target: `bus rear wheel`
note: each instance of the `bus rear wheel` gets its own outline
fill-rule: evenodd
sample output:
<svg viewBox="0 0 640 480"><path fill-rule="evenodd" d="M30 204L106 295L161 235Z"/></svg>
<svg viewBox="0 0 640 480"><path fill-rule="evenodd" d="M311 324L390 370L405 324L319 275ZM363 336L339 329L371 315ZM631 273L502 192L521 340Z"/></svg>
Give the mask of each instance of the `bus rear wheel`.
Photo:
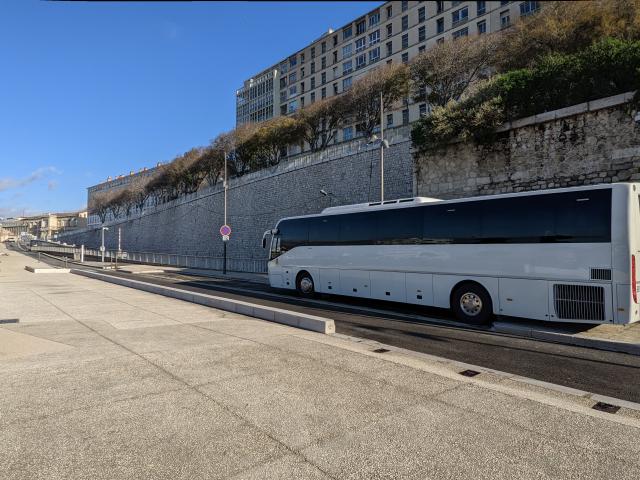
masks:
<svg viewBox="0 0 640 480"><path fill-rule="evenodd" d="M493 315L493 311L491 297L485 288L476 283L469 282L459 286L453 291L451 299L451 308L457 317L461 322L473 325L484 325L490 323Z"/></svg>
<svg viewBox="0 0 640 480"><path fill-rule="evenodd" d="M305 271L301 271L297 276L296 281L296 288L299 294L304 297L309 298L313 298L315 295L315 287L314 282L312 277L309 273Z"/></svg>

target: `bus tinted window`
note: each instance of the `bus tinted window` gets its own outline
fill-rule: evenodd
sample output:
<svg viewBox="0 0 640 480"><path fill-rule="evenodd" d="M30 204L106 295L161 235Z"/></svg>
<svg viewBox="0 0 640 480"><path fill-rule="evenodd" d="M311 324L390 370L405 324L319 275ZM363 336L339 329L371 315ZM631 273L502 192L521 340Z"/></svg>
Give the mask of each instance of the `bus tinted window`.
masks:
<svg viewBox="0 0 640 480"><path fill-rule="evenodd" d="M309 245L334 245L338 243L339 225L338 216L327 216L323 217L309 218Z"/></svg>
<svg viewBox="0 0 640 480"><path fill-rule="evenodd" d="M376 221L376 212L366 212L362 213L358 213L339 215L340 225L339 242L342 244L372 244L375 237Z"/></svg>
<svg viewBox="0 0 640 480"><path fill-rule="evenodd" d="M383 244L396 244L419 243L421 238L421 225L422 213L419 208L405 208L401 209L385 210L376 212L377 220L377 227L375 231L375 237L376 243Z"/></svg>
<svg viewBox="0 0 640 480"><path fill-rule="evenodd" d="M601 189L591 191L573 192L555 195L553 207L556 213L556 231L557 241L564 242L609 242L611 237L611 189Z"/></svg>
<svg viewBox="0 0 640 480"><path fill-rule="evenodd" d="M535 196L517 197L495 200L489 200L481 202L482 210L482 237L483 243L533 243L550 241L555 234L555 223L554 206L552 200L552 195L537 195Z"/></svg>
<svg viewBox="0 0 640 480"><path fill-rule="evenodd" d="M279 223L278 227L280 239L280 248L283 253L299 245L303 245L308 243L308 223L307 219L292 219L290 220L286 220Z"/></svg>
<svg viewBox="0 0 640 480"><path fill-rule="evenodd" d="M479 240L481 233L481 209L477 202L465 202L452 204L428 206L423 208L423 243L473 243Z"/></svg>

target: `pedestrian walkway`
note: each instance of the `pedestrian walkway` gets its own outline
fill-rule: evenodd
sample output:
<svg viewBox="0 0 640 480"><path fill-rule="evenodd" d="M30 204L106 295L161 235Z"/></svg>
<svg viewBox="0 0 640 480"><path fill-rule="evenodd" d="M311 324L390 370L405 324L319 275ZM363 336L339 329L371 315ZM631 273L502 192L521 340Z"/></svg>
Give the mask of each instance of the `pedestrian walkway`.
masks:
<svg viewBox="0 0 640 480"><path fill-rule="evenodd" d="M336 335L317 334L69 274L37 275L23 269L38 262L11 250L0 261L0 479L140 479L382 479L502 479L549 478L637 479L640 475L640 413L624 407L615 415L590 409L594 401L486 371L474 377L461 376L455 363L396 350L375 352L381 346Z"/></svg>

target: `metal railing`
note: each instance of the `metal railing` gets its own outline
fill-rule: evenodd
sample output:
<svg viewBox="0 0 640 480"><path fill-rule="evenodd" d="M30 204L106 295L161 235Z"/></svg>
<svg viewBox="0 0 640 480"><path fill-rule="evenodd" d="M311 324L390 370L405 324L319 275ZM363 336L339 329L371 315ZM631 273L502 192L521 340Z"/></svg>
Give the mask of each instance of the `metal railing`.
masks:
<svg viewBox="0 0 640 480"><path fill-rule="evenodd" d="M224 256L208 256L150 252L129 252L113 250L105 250L105 262L116 263L125 262L199 269L223 270ZM256 273L267 273L267 259L262 259L235 257L227 257L227 269L230 271ZM31 246L31 251L36 252L59 253L72 256L76 259L80 259L81 247L60 245L42 244L35 244ZM101 250L85 248L84 253L85 257L101 258Z"/></svg>

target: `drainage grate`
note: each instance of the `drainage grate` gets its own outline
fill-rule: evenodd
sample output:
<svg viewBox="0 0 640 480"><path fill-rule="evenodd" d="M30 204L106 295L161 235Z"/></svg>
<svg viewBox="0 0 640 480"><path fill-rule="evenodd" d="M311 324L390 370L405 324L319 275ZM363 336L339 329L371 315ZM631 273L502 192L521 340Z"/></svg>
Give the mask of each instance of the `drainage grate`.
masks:
<svg viewBox="0 0 640 480"><path fill-rule="evenodd" d="M383 348L379 348L372 351L375 353L385 353L390 351L390 350Z"/></svg>
<svg viewBox="0 0 640 480"><path fill-rule="evenodd" d="M620 407L615 405L610 404L603 402L597 402L592 408L596 410L601 411L608 413L614 414L619 411Z"/></svg>
<svg viewBox="0 0 640 480"><path fill-rule="evenodd" d="M19 321L19 319L0 319L0 324L7 324L18 323Z"/></svg>
<svg viewBox="0 0 640 480"><path fill-rule="evenodd" d="M462 375L468 377L472 377L476 376L480 374L480 372L472 370L464 370L466 371L458 372Z"/></svg>

